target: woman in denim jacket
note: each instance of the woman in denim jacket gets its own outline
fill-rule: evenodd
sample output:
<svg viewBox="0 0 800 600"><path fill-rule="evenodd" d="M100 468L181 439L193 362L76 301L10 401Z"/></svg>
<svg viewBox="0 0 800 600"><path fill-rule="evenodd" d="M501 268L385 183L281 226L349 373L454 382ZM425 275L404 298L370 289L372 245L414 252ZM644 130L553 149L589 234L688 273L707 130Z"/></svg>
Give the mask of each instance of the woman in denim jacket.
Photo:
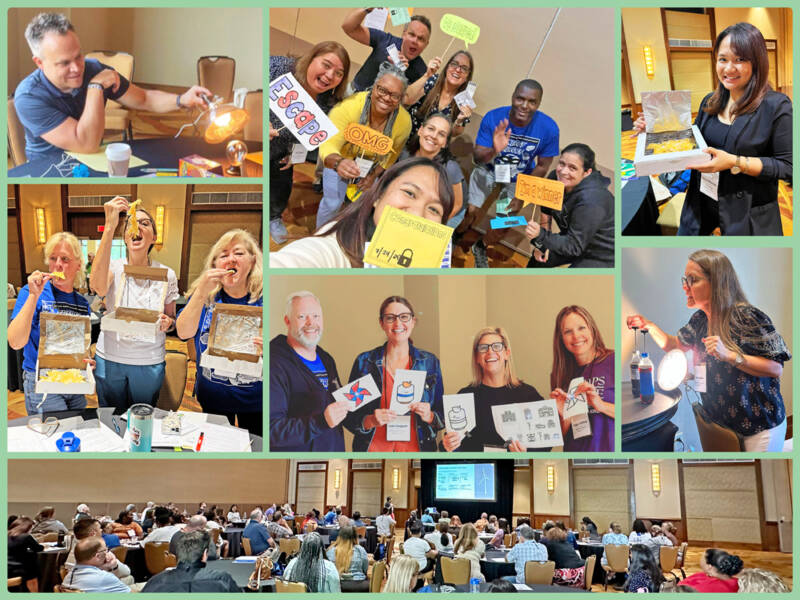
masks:
<svg viewBox="0 0 800 600"><path fill-rule="evenodd" d="M349 382L370 374L381 391L380 404L373 402L351 413L345 418L344 426L354 434L353 451L402 452L436 451L436 432L443 428L443 383L439 361L436 356L413 346L410 337L416 323L414 309L407 299L397 296L390 296L380 305L379 322L387 337L387 343L357 356L351 371ZM387 425L399 416L389 408L396 369L423 371L427 372L421 401L410 403L409 411L412 421L412 434L409 441L387 441Z"/></svg>

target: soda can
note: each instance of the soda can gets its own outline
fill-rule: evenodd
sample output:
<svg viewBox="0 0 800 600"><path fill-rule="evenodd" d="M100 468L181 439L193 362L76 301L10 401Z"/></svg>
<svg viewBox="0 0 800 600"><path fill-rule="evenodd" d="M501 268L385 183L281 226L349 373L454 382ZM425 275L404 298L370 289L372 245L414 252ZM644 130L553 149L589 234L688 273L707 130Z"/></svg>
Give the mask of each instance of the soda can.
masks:
<svg viewBox="0 0 800 600"><path fill-rule="evenodd" d="M127 425L129 440L129 452L151 452L154 407L147 404L135 404L129 408L128 414Z"/></svg>

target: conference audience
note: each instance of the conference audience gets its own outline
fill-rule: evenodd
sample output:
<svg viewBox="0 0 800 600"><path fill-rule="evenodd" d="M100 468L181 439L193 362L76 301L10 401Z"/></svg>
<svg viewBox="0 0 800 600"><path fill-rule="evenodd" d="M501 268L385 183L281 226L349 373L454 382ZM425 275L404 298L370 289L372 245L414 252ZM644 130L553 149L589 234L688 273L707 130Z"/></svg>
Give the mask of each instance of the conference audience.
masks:
<svg viewBox="0 0 800 600"><path fill-rule="evenodd" d="M151 542L170 542L175 534L182 528L180 526L173 524L172 513L163 507L156 507L154 515L154 526L150 533L142 540L146 543Z"/></svg>
<svg viewBox="0 0 800 600"><path fill-rule="evenodd" d="M131 589L116 576L110 572L111 566L117 562L115 556L108 550L102 537L95 535L79 541L75 548L75 557L76 563L63 581L63 585L68 588L84 592L105 593L130 593Z"/></svg>
<svg viewBox="0 0 800 600"><path fill-rule="evenodd" d="M453 537L449 532L449 526L445 523L438 523L434 532L429 533L424 536L424 539L434 545L434 549L439 553L444 552L449 553L453 553L453 545L454 541Z"/></svg>
<svg viewBox="0 0 800 600"><path fill-rule="evenodd" d="M742 569L744 565L740 557L736 555L732 555L723 550L717 549L707 549L701 558L700 565L702 571L689 576L678 584L690 586L699 592L713 592L734 593L739 591L739 584L736 576Z"/></svg>
<svg viewBox="0 0 800 600"><path fill-rule="evenodd" d="M748 569L743 569L737 576L739 592L750 593L787 593L791 591L781 578L775 573L763 569L753 568Z"/></svg>
<svg viewBox="0 0 800 600"><path fill-rule="evenodd" d="M508 532L508 521L504 518L500 518L498 521L498 526L489 544L495 548L499 548L503 547L504 543L504 537Z"/></svg>
<svg viewBox="0 0 800 600"><path fill-rule="evenodd" d="M207 519L202 515L196 515L191 517L185 527L179 530L175 531L170 540L169 549L170 553L177 555L178 550L181 539L192 532L201 531L206 531L207 523ZM212 535L208 532L207 560L217 560L219 557Z"/></svg>
<svg viewBox="0 0 800 600"><path fill-rule="evenodd" d="M328 560L335 564L340 580L341 590L347 592L369 592L369 583L367 576L369 561L366 550L359 544L355 528L351 526L340 528L336 541L329 546L326 554Z"/></svg>
<svg viewBox="0 0 800 600"><path fill-rule="evenodd" d="M611 522L609 526L608 532L604 534L601 541L604 547L609 544L616 545L628 545L629 541L628 537L622 531L621 525L616 522ZM608 563L605 548L601 560L601 565L607 565Z"/></svg>
<svg viewBox="0 0 800 600"><path fill-rule="evenodd" d="M481 517L475 521L474 525L480 534L482 533L488 524L487 513L483 512L485 513L481 513Z"/></svg>
<svg viewBox="0 0 800 600"><path fill-rule="evenodd" d="M42 535L50 533L65 533L69 532L63 523L54 518L55 510L53 506L46 506L41 509L34 519L35 524L31 530L31 535Z"/></svg>
<svg viewBox="0 0 800 600"><path fill-rule="evenodd" d="M623 588L627 592L655 593L659 591L661 584L665 581L656 550L644 544L631 544L630 555L629 576Z"/></svg>
<svg viewBox="0 0 800 600"><path fill-rule="evenodd" d="M546 533L547 541L548 559L555 562L554 584L583 587L585 569L584 560L579 557L567 539L566 532L554 524Z"/></svg>
<svg viewBox="0 0 800 600"><path fill-rule="evenodd" d="M288 582L299 582L305 584L308 592L340 593L341 589L339 573L335 564L325 559L323 553L324 544L320 535L313 531L304 537L299 554L289 562L284 572L283 579Z"/></svg>
<svg viewBox="0 0 800 600"><path fill-rule="evenodd" d="M508 576L508 580L513 580L519 583L525 583L525 564L530 561L538 561L543 562L548 560L548 548L541 544L535 541L535 534L533 529L525 523L520 528L518 533L520 540L509 552L506 558L507 561L515 564L516 577Z"/></svg>
<svg viewBox="0 0 800 600"><path fill-rule="evenodd" d="M293 533L284 519L281 510L277 510L272 513L271 520L266 525L270 534L274 539L289 538L293 536Z"/></svg>
<svg viewBox="0 0 800 600"><path fill-rule="evenodd" d="M378 536L391 536L391 527L397 523L390 514L390 510L388 507L384 507L381 514L376 519L375 523Z"/></svg>
<svg viewBox="0 0 800 600"><path fill-rule="evenodd" d="M393 558L389 575L382 593L406 593L414 591L417 585L419 570L419 562L412 557L404 554L400 554Z"/></svg>
<svg viewBox="0 0 800 600"><path fill-rule="evenodd" d="M72 569L77 562L75 554L77 543L85 539L101 537L105 542L107 536L102 533L102 527L99 520L88 518L77 521L73 527L74 542L70 548L64 565L68 571ZM131 575L131 571L129 566L117 560L113 554L109 553L103 567L118 578L123 583L131 587L134 583L134 579ZM116 540L117 545L120 545L119 538L116 534L111 534ZM107 522L104 527L113 527L113 522ZM105 548L110 549L107 543Z"/></svg>
<svg viewBox="0 0 800 600"><path fill-rule="evenodd" d="M250 513L250 518L243 531L242 537L249 540L253 555L258 555L262 553L270 547L275 547L275 543L270 534L267 527L261 522L263 518L263 512L259 509L255 509Z"/></svg>
<svg viewBox="0 0 800 600"><path fill-rule="evenodd" d="M231 506L227 515L227 520L230 522L240 522L242 519L237 505L235 504Z"/></svg>
<svg viewBox="0 0 800 600"><path fill-rule="evenodd" d="M409 527L410 536L404 543L404 553L416 559L419 564L419 574L425 573L433 569L434 564L434 560L438 553L436 549L431 549L427 541L421 538L423 528L421 522L415 520Z"/></svg>
<svg viewBox="0 0 800 600"><path fill-rule="evenodd" d="M117 520L113 524L113 533L119 536L120 539L129 539L134 540L143 537L143 531L140 525L134 521L130 512L126 511L120 512Z"/></svg>
<svg viewBox="0 0 800 600"><path fill-rule="evenodd" d="M8 577L22 577L27 590L32 593L38 592L38 576L37 553L44 549L30 533L35 522L29 517L20 516L8 526Z"/></svg>
<svg viewBox="0 0 800 600"><path fill-rule="evenodd" d="M454 554L455 558L465 558L469 560L471 568L470 573L470 579L476 578L485 581L485 578L480 569L480 561L483 557L485 553L485 544L478 538L478 533L473 524L469 523L461 527L456 541L454 545Z"/></svg>
<svg viewBox="0 0 800 600"><path fill-rule="evenodd" d="M629 535L629 544L631 545L639 543L648 544L650 543L651 535L647 530L647 529L642 519L635 519L632 525L632 530Z"/></svg>

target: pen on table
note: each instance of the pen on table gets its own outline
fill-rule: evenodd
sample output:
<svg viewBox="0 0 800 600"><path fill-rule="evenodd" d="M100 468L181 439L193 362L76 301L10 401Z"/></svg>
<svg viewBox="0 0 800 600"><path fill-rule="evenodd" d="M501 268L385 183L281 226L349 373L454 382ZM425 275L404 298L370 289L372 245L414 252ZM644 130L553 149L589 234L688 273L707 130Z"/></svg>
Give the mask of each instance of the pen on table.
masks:
<svg viewBox="0 0 800 600"><path fill-rule="evenodd" d="M178 168L143 168L139 170L144 173L170 172L178 172Z"/></svg>
<svg viewBox="0 0 800 600"><path fill-rule="evenodd" d="M200 451L202 444L204 440L204 432L201 432L200 436L199 436L195 451L198 452Z"/></svg>

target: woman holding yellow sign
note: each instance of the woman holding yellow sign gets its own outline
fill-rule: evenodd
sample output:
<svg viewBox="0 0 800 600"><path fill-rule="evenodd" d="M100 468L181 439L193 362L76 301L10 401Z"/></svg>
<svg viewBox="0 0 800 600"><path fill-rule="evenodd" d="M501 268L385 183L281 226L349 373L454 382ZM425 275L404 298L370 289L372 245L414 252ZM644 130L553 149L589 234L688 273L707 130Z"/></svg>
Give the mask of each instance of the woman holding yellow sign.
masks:
<svg viewBox="0 0 800 600"><path fill-rule="evenodd" d="M453 190L444 167L439 163L424 157L413 157L397 163L388 169L372 187L340 214L335 222L315 235L292 242L277 252L270 254L270 266L274 268L298 267L307 268L360 268L364 266L365 246L371 239L385 209L389 207L438 223L445 223L453 207Z"/></svg>
<svg viewBox="0 0 800 600"><path fill-rule="evenodd" d="M533 219L528 222L525 232L532 242L535 249L527 267L553 267L570 263L570 268L603 267L614 268L614 196L608 189L611 180L598 171L595 164L595 154L587 144L573 143L563 149L554 172L548 177L564 184L564 196L561 210L555 211L549 208L543 208L540 220ZM552 219L557 223L560 232L554 233L548 230Z"/></svg>
<svg viewBox="0 0 800 600"><path fill-rule="evenodd" d="M353 200L363 191L369 188L378 176L396 161L410 134L411 120L407 111L400 104L408 84L406 77L402 70L388 62L383 62L380 67L373 88L352 95L333 108L328 116L340 132L324 142L320 148L320 156L325 167L323 171L323 195L318 210L316 224L318 229L333 219L348 195ZM364 139L357 145L346 140L344 132L351 123L363 125L391 139L391 147L385 147L379 143L370 143L370 139Z"/></svg>

